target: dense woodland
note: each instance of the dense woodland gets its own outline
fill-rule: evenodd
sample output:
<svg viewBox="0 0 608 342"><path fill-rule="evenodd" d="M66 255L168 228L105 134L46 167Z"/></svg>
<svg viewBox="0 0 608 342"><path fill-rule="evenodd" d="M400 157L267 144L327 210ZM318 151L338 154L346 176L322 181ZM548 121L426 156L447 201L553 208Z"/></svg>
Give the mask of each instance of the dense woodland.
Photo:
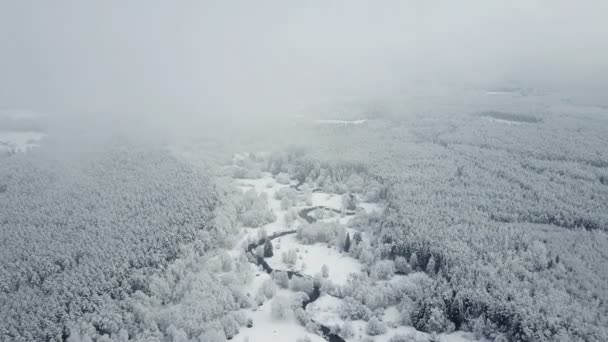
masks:
<svg viewBox="0 0 608 342"><path fill-rule="evenodd" d="M608 335L608 271L605 251L608 245L608 188L606 184L606 121L593 115L585 123L567 115L548 116L512 125L493 122L481 115L421 118L417 121L377 121L357 127L331 127L312 133L318 142L303 159L304 152L296 150L282 160L298 160L293 165L300 178L315 181L317 185L335 190L345 187L352 189L353 179L367 179L363 192L372 191L387 202L387 209L381 219L373 218L366 227L374 233L373 245L381 250L378 259L407 260L413 269L427 272L434 280L411 309L411 322L417 329L429 331L428 322L446 319L443 329L477 330L479 336L500 340L543 341L605 341Z"/></svg>
<svg viewBox="0 0 608 342"><path fill-rule="evenodd" d="M90 323L92 332L116 336L125 326L121 320L134 314L129 298L136 293L147 293L151 291L149 279L179 257L183 245L192 243L200 253L219 242L224 232L217 229L217 210L220 202L218 190L208 175L177 160L165 151L128 146L115 148L74 161L59 160L37 153L10 156L0 162L0 234L2 238L0 244L0 341L62 340L70 335L69 326L82 319ZM122 334L134 336L136 332L125 330Z"/></svg>
<svg viewBox="0 0 608 342"><path fill-rule="evenodd" d="M345 339L354 334L350 321L364 320L366 339L385 333L387 326L381 315L390 305L399 311L399 325L412 326L428 335L394 335L390 341L435 341L437 334L461 330L491 341L606 341L608 337L608 183L605 120L592 115L584 122L568 115L482 114L395 118L388 115L360 125L305 128L298 131L299 144L264 153L245 154L232 163L223 155L219 163L189 163L169 151L130 145L117 146L84 157L59 159L37 151L5 157L0 165L0 257L0 340L97 341L225 341L252 323L242 309L255 309L284 288L301 294L301 300L295 304L280 295L272 301L272 319L283 319L290 311L309 332L319 333L319 326L300 305L315 292L341 299L340 316L346 323L335 330ZM263 226L278 221L267 194L235 189L230 179L258 179L267 171L282 188L272 195L286 213L281 218L302 245L323 244L359 261L363 270L341 285L333 283L329 266L313 277L288 278L285 272L274 272L257 293L245 293L242 287L253 279L251 263L279 254L284 265L296 265L300 256L296 249L279 250L280 242L271 242ZM310 215L331 219L350 215L345 225L337 221L307 223L296 209L310 206L313 191L342 194L342 210L315 209ZM239 256L229 256L224 249L234 247L239 225L257 230L257 238L245 241ZM383 212L364 212L358 202L382 203ZM408 275L407 281L390 281L396 275ZM260 245L250 252L250 244Z"/></svg>

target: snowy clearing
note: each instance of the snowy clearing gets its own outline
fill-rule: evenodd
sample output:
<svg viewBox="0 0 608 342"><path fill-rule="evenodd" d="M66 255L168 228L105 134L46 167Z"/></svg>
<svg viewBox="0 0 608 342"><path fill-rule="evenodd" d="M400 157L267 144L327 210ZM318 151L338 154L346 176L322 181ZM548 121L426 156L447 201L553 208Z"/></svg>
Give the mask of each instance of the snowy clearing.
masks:
<svg viewBox="0 0 608 342"><path fill-rule="evenodd" d="M294 235L289 235L276 240L274 244L276 252L273 257L267 259L268 264L275 269L285 270L289 269L300 272L307 275L313 276L321 271L322 265L327 265L329 269L329 279L336 284L345 284L350 274L361 272L362 268L361 264L355 259L343 253L338 252L335 247L330 247L326 244L319 243L312 245L305 245L299 242ZM281 252L285 252L291 249L298 250L298 261L292 269L281 260Z"/></svg>

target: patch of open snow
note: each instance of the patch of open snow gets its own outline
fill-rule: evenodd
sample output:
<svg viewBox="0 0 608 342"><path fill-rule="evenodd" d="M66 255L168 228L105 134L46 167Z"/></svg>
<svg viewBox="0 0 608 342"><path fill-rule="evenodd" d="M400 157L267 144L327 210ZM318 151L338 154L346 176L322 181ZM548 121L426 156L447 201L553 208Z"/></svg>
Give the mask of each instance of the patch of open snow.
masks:
<svg viewBox="0 0 608 342"><path fill-rule="evenodd" d="M329 269L329 279L335 284L341 285L346 283L351 273L358 273L362 271L362 266L358 261L347 254L338 252L335 247L329 247L325 244L319 243L311 245L303 245L296 239L295 234L282 237L273 241L275 248L274 256L266 259L269 265L274 269L285 270L290 269L287 265L283 263L281 256L282 252L286 252L291 249L299 249L297 262L293 270L312 276L320 272L323 265L327 265ZM302 265L307 266L302 269ZM280 249L276 248L280 245Z"/></svg>
<svg viewBox="0 0 608 342"><path fill-rule="evenodd" d="M312 194L312 206L324 206L335 209L341 210L342 206L342 196L337 194L333 194L324 192L316 192Z"/></svg>
<svg viewBox="0 0 608 342"><path fill-rule="evenodd" d="M278 319L272 317L271 310L272 304L277 296L293 297L294 293L288 290L280 289L277 293L274 298L267 301L255 311L248 309L242 311L253 320L253 328L242 327L239 333L233 339L233 341L245 342L243 341L256 342L279 341L294 341L307 335L314 342L325 342L323 338L315 334L309 332L297 322L292 311L290 310L284 319Z"/></svg>
<svg viewBox="0 0 608 342"><path fill-rule="evenodd" d="M383 211L383 207L378 203L362 202L358 204L358 206L364 209L366 213L376 212L380 213Z"/></svg>

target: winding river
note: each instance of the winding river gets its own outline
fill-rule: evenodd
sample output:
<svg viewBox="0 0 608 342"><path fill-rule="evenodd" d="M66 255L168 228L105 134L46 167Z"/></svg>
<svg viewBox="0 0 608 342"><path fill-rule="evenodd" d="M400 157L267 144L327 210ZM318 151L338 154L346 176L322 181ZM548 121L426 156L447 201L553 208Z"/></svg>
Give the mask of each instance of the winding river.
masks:
<svg viewBox="0 0 608 342"><path fill-rule="evenodd" d="M317 209L325 209L340 213L340 211L333 208L322 206L303 208L298 213L300 217L310 224L316 222L316 219L309 214ZM323 337L330 342L346 342L343 338L330 330L332 329L314 321L319 327ZM270 274L274 271L271 266L267 263L263 257L255 256L255 263L260 266L266 273ZM312 294L310 294L309 299L302 303L302 308L305 309L307 305L317 300L320 296L320 292L319 287L315 285ZM278 232L268 236L269 241L280 237L296 233L296 230L290 230L286 231ZM286 270L287 274L290 280L294 276L302 278L313 278L309 276L296 271ZM247 251L255 255L254 252L257 247L265 244L265 239L256 243L248 244ZM354 212L347 212L346 215L354 215Z"/></svg>

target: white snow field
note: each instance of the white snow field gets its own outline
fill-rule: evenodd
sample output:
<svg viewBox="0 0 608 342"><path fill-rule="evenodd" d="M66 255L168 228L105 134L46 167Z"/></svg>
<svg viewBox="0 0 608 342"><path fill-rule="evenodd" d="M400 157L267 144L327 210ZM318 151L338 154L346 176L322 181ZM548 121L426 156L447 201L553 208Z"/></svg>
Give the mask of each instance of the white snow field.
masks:
<svg viewBox="0 0 608 342"><path fill-rule="evenodd" d="M337 194L333 194L324 192L313 192L312 195L312 206L323 206L338 210L342 210L342 196Z"/></svg>
<svg viewBox="0 0 608 342"><path fill-rule="evenodd" d="M329 278L335 284L340 285L345 284L350 274L361 272L362 268L360 262L346 254L338 252L335 247L331 247L323 243L319 243L311 245L305 245L296 240L295 234L282 237L279 239L274 240L275 252L273 257L266 260L273 269L298 271L304 274L312 276L320 272L323 265L327 265L329 269ZM298 259L295 267L290 267L281 260L281 253L293 249L298 251ZM276 248L280 245L280 249Z"/></svg>
<svg viewBox="0 0 608 342"><path fill-rule="evenodd" d="M292 311L288 311L286 317L279 319L272 316L271 309L274 301L279 297L284 296L289 298L295 294L288 290L279 290L273 298L267 301L255 311L249 309L245 310L246 314L253 320L253 327L249 328L243 327L237 335L233 339L233 341L245 342L292 341L308 336L312 342L320 342L325 341L321 336L309 332L297 322Z"/></svg>

